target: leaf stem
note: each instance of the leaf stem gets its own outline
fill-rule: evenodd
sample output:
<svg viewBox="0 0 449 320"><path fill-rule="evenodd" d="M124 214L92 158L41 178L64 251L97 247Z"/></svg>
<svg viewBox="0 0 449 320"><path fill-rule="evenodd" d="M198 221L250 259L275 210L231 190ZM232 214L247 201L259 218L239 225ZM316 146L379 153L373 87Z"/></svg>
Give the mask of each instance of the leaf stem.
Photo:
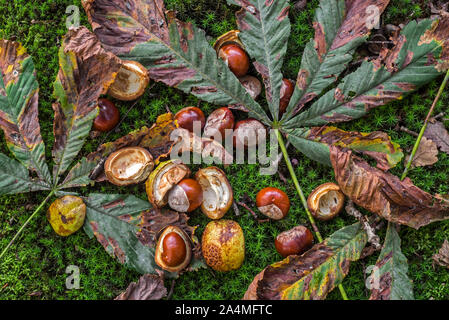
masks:
<svg viewBox="0 0 449 320"><path fill-rule="evenodd" d="M42 208L48 201L53 195L55 192L55 190L52 190L48 195L33 213L21 227L18 232L17 232L13 238L1 253L0 256L0 260L8 250L17 238L31 221L34 217Z"/></svg>
<svg viewBox="0 0 449 320"><path fill-rule="evenodd" d="M449 79L449 70L448 70L444 79L442 83L430 109L425 119L424 124L421 129L419 133L411 154L408 161L400 180L404 180L407 175L410 168L415 155L422 139L424 133L427 127L428 123L436 105L440 98L443 91L446 86Z"/></svg>
<svg viewBox="0 0 449 320"><path fill-rule="evenodd" d="M295 172L292 165L284 143L282 135L278 129L274 129L285 161L292 179L303 206L314 231L315 235L319 242L324 241L321 235L313 217L308 209L307 201L302 190L300 186ZM341 283L338 287L340 291L341 295L344 300L348 300L347 295Z"/></svg>

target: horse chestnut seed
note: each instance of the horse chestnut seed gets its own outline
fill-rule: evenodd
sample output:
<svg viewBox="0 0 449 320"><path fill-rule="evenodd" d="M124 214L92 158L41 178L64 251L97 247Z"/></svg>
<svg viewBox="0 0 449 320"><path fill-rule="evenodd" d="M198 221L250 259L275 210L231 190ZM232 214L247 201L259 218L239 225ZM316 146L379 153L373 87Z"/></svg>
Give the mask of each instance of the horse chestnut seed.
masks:
<svg viewBox="0 0 449 320"><path fill-rule="evenodd" d="M169 193L168 198L168 203L171 208L176 211L181 212L191 212L198 208L202 204L203 200L203 191L201 186L196 180L188 178L183 180L176 185Z"/></svg>
<svg viewBox="0 0 449 320"><path fill-rule="evenodd" d="M294 91L294 86L293 82L288 79L283 78L281 88L280 95L280 99L279 110L281 116L286 110L289 104L289 103Z"/></svg>
<svg viewBox="0 0 449 320"><path fill-rule="evenodd" d="M205 116L201 109L197 107L188 107L181 109L174 117L180 127L185 129L191 132L193 132L194 124L194 122L198 122L200 123L200 127L201 131L205 126L206 120Z"/></svg>
<svg viewBox="0 0 449 320"><path fill-rule="evenodd" d="M174 232L170 232L164 237L162 245L163 247L163 252L161 257L164 262L167 266L173 267L177 266L185 260L186 254L186 247L184 241L179 234Z"/></svg>
<svg viewBox="0 0 449 320"><path fill-rule="evenodd" d="M234 130L234 135L233 140L234 146L242 145L246 147L252 147L258 144L258 137L261 132L266 131L265 126L261 122L257 120L252 118L247 119L241 120L236 123Z"/></svg>
<svg viewBox="0 0 449 320"><path fill-rule="evenodd" d="M241 47L236 44L226 44L220 48L218 56L223 60L224 60L229 69L234 73L236 77L243 77L248 72L250 63L249 58L247 54Z"/></svg>
<svg viewBox="0 0 449 320"><path fill-rule="evenodd" d="M106 132L112 130L118 123L120 119L120 114L114 103L109 100L104 98L98 99L99 112L98 116L94 119L93 126L94 129L101 132Z"/></svg>
<svg viewBox="0 0 449 320"><path fill-rule="evenodd" d="M256 204L260 212L272 219L277 220L284 218L287 214L290 208L290 202L288 197L286 193L279 189L272 187L268 187L259 191L256 197Z"/></svg>
<svg viewBox="0 0 449 320"><path fill-rule="evenodd" d="M226 129L234 129L234 116L232 112L228 107L222 107L215 110L211 113L207 119L206 124L204 128L204 137L214 137L217 132L221 134L222 140L226 135Z"/></svg>
<svg viewBox="0 0 449 320"><path fill-rule="evenodd" d="M276 249L281 256L285 258L290 255L297 255L301 254L311 247L313 243L313 236L310 230L304 226L300 225L293 228L289 230L283 232L278 235L275 240L275 245Z"/></svg>

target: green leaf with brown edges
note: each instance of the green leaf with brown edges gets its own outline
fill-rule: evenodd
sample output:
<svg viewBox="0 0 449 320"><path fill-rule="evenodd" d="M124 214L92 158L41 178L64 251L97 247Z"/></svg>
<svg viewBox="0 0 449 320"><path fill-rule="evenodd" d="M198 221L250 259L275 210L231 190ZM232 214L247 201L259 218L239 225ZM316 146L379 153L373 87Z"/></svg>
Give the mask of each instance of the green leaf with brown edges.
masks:
<svg viewBox="0 0 449 320"><path fill-rule="evenodd" d="M4 133L8 148L18 161L27 168L36 172L43 184L50 188L52 181L50 173L45 160L45 146L41 136L38 115L38 95L39 89L36 77L34 64L31 57L26 53L26 49L19 43L0 39L0 126Z"/></svg>
<svg viewBox="0 0 449 320"><path fill-rule="evenodd" d="M337 81L341 73L345 70L352 59L356 48L365 42L371 31L369 22L373 21L373 15L377 9L380 16L388 4L390 0L355 0L351 1L339 0L326 0L321 2L316 10L313 26L315 30L315 37L309 41L304 50L294 92L282 121L286 121L299 112L306 104L320 95L324 90Z"/></svg>
<svg viewBox="0 0 449 320"><path fill-rule="evenodd" d="M103 49L95 36L85 26L75 29L70 29L64 39L59 52L59 62L60 68L54 86L54 95L59 102L52 104L55 112L54 129L55 143L53 149L53 154L55 165L53 169L55 182L67 170L82 147L91 129L93 121L98 113L97 99L105 93L114 80L121 63L117 57Z"/></svg>
<svg viewBox="0 0 449 320"><path fill-rule="evenodd" d="M326 125L326 124L353 120L364 116L370 109L384 105L391 101L400 99L440 76L449 63L449 15L443 15L440 20L433 21L426 19L419 22L413 21L406 25L397 38L393 39L394 45L392 49L384 48L376 60L366 61L354 72L347 75L337 87L327 92L315 102L304 112L284 123L284 128L291 128Z"/></svg>
<svg viewBox="0 0 449 320"><path fill-rule="evenodd" d="M155 249L159 233L166 227L170 225L180 227L192 239L196 240L194 235L195 229L187 224L189 216L165 209L153 210L149 201L144 201L131 195L107 194L91 194L85 201L87 209L84 229L90 237L95 236L109 254L118 259L119 262L128 266L143 274L150 273L156 273L161 270L154 261ZM205 266L202 260L199 242L194 240L192 260L190 266L186 271L194 270ZM165 272L166 276L175 277L175 273Z"/></svg>
<svg viewBox="0 0 449 320"><path fill-rule="evenodd" d="M300 256L294 255L288 257L282 261L271 265L264 269L256 278L245 295L246 299L275 300L318 300L326 298L327 294L340 284L349 271L349 267L351 262L358 260L367 241L367 235L359 223L357 223L338 230L321 243L317 244Z"/></svg>
<svg viewBox="0 0 449 320"><path fill-rule="evenodd" d="M250 111L250 116L258 119L268 124L270 121L262 107L252 99L234 75L217 55L206 39L204 31L191 24L180 21L175 18L173 12L165 12L163 0L118 0L112 2L108 0L84 0L83 5L95 33L106 49L124 59L138 61L147 68L151 79L159 81L193 95L205 101L220 105L238 104Z"/></svg>
<svg viewBox="0 0 449 320"><path fill-rule="evenodd" d="M378 215L391 222L402 224L417 229L436 221L440 221L449 219L449 202L442 196L433 196L415 186L409 178L402 181L396 176L372 167L362 159L353 155L351 150L330 146L330 158L335 174L335 178L342 192L356 204Z"/></svg>
<svg viewBox="0 0 449 320"><path fill-rule="evenodd" d="M371 293L370 300L414 300L412 281L407 277L408 267L407 259L401 251L401 241L393 223L389 223L385 240L382 250L374 267L371 275L369 284L371 288Z"/></svg>
<svg viewBox="0 0 449 320"><path fill-rule="evenodd" d="M239 38L243 43L248 54L255 60L253 64L256 69L261 75L264 81L267 101L273 119L278 120L280 93L283 76L281 70L287 48L288 39L290 34L290 23L288 18L289 8L289 2L286 0L268 1L264 0L228 0L228 4L234 4L243 8L236 13L239 30Z"/></svg>
<svg viewBox="0 0 449 320"><path fill-rule="evenodd" d="M391 138L385 133L377 131L369 133L365 133L345 131L331 126L315 127L307 129L299 129L288 131L287 137L290 142L299 150L309 157L319 162L327 165L331 165L330 156L330 146L336 146L342 148L347 148L370 157L377 161L377 167L382 170L387 170L394 167L400 162L404 155L399 145L391 140Z"/></svg>

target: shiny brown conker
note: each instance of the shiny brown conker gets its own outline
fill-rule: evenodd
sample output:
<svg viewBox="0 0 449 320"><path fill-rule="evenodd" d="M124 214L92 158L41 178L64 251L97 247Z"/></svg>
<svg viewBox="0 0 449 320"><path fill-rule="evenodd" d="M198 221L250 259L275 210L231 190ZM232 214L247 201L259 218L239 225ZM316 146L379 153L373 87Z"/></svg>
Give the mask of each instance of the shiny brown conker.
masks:
<svg viewBox="0 0 449 320"><path fill-rule="evenodd" d="M226 135L226 129L234 129L234 116L232 112L228 107L222 107L215 110L211 113L207 119L204 129L204 136L213 138L218 131L220 134L222 139L224 139Z"/></svg>
<svg viewBox="0 0 449 320"><path fill-rule="evenodd" d="M193 132L194 128L194 122L197 122L196 121L200 123L200 128L202 131L205 125L206 121L206 120L205 116L203 112L200 108L191 106L192 107L187 107L180 110L180 111L176 113L175 118L179 126L180 127L185 129L191 132Z"/></svg>
<svg viewBox="0 0 449 320"><path fill-rule="evenodd" d="M259 191L256 197L256 205L260 212L272 219L279 220L283 218L287 215L290 208L290 203L288 195L283 191L277 188L272 187L268 187Z"/></svg>
<svg viewBox="0 0 449 320"><path fill-rule="evenodd" d="M289 104L289 103L294 91L294 84L291 80L283 78L281 87L280 96L280 101L279 108L280 116L285 113L286 110Z"/></svg>
<svg viewBox="0 0 449 320"><path fill-rule="evenodd" d="M240 77L244 76L248 72L250 63L249 58L247 54L241 47L236 44L230 43L232 44L227 44L221 47L218 54L221 59L224 60L229 69L234 73L236 77Z"/></svg>
<svg viewBox="0 0 449 320"><path fill-rule="evenodd" d="M281 256L285 258L290 255L297 255L301 254L311 247L313 243L313 235L309 229L301 225L293 228L289 230L283 232L278 235L275 240L275 245L276 249Z"/></svg>
<svg viewBox="0 0 449 320"><path fill-rule="evenodd" d="M234 133L233 140L234 146L242 145L246 147L251 147L258 144L258 137L261 131L265 131L266 129L264 125L258 120L251 118L247 119L241 120L236 123L234 129Z"/></svg>
<svg viewBox="0 0 449 320"><path fill-rule="evenodd" d="M171 208L176 211L181 212L191 212L200 207L203 201L203 191L201 185L194 179L189 178L183 180L180 182L170 190L168 198L168 203Z"/></svg>
<svg viewBox="0 0 449 320"><path fill-rule="evenodd" d="M105 98L98 99L99 112L98 116L94 119L93 126L94 130L102 132L106 132L112 130L118 123L120 119L120 113L118 109L113 102Z"/></svg>

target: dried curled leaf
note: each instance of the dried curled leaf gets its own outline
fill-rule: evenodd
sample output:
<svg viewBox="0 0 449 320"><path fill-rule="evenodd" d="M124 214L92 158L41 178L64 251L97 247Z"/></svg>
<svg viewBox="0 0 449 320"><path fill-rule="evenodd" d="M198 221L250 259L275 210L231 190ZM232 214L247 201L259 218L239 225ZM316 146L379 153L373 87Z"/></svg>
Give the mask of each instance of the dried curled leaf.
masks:
<svg viewBox="0 0 449 320"><path fill-rule="evenodd" d="M194 233L195 229L187 224L189 219L187 215L163 209L159 210L152 209L149 203L130 195L91 194L85 202L87 207L86 218L84 229L90 237L95 236L109 254L118 259L120 263L125 264L143 274L161 272L154 260L155 248L159 234L166 226L173 225L182 228L194 243L195 237ZM188 270L193 270L205 266L201 258L201 253L198 249L199 243L194 244L194 257ZM177 274L165 272L166 276L173 277Z"/></svg>
<svg viewBox="0 0 449 320"><path fill-rule="evenodd" d="M340 284L349 271L350 263L359 259L361 253L367 241L367 235L359 223L343 228L334 233L323 242L315 245L310 250L299 256L290 256L282 261L269 266L256 276L245 295L246 299L276 300L280 299L285 300L313 300L324 299L330 291Z"/></svg>
<svg viewBox="0 0 449 320"><path fill-rule="evenodd" d="M96 151L91 153L87 157L89 163L97 164L103 159L112 153L122 148L139 146L147 149L151 154L156 163L162 158L167 157L171 151L175 142L171 140L172 131L178 128L171 113L167 113L159 116L151 128L143 127L128 134L120 138L115 141L106 143L100 146ZM107 180L104 174L103 165L100 163L101 167L96 175L95 181L99 182Z"/></svg>
<svg viewBox="0 0 449 320"><path fill-rule="evenodd" d="M390 223L388 227L384 245L371 275L370 280L371 293L370 300L414 300L412 281L407 277L408 267L407 260L401 251L401 240L393 224Z"/></svg>
<svg viewBox="0 0 449 320"><path fill-rule="evenodd" d="M133 282L129 285L127 289L114 299L116 300L159 300L167 296L167 289L165 288L163 279L159 276L152 274L145 274L139 278L137 283Z"/></svg>
<svg viewBox="0 0 449 320"><path fill-rule="evenodd" d="M180 21L176 19L173 12L165 12L164 0L117 0L112 2L108 0L83 0L83 6L94 31L106 49L122 58L139 62L147 68L151 79L162 82L194 95L203 100L220 105L231 105L238 104L249 110L251 116L268 124L269 120L261 106L251 98L244 88L222 60L218 58L216 53L206 39L204 31L191 24Z"/></svg>
<svg viewBox="0 0 449 320"><path fill-rule="evenodd" d="M442 247L440 248L438 253L433 255L432 260L433 258L434 263L444 267L449 268L449 243L446 238L446 240L443 243Z"/></svg>
<svg viewBox="0 0 449 320"><path fill-rule="evenodd" d="M38 96L39 88L36 78L36 74L32 58L26 53L26 49L19 43L0 39L0 126L4 133L8 148L20 163L27 168L36 172L42 184L49 188L52 182L50 173L45 160L45 146L41 136L38 115Z"/></svg>
<svg viewBox="0 0 449 320"><path fill-rule="evenodd" d="M305 46L300 69L298 75L294 92L283 120L287 120L299 112L307 102L311 101L318 96L333 83L338 80L339 76L347 67L348 63L352 60L355 49L365 41L370 33L369 23L372 19L372 14L377 11L379 15L384 11L390 0L356 0L352 1L338 0L321 1L319 6L316 10L313 26L315 30L315 37Z"/></svg>
<svg viewBox="0 0 449 320"><path fill-rule="evenodd" d="M384 218L389 221L409 226L417 229L433 222L449 219L449 206L448 202L427 193L415 186L409 178L402 181L397 177L393 175L372 167L362 159L353 155L351 150L344 150L338 147L330 146L330 157L335 174L336 179L343 193L350 198L358 205Z"/></svg>
<svg viewBox="0 0 449 320"><path fill-rule="evenodd" d="M386 133L380 132L365 133L344 131L334 127L326 127L314 127L307 129L299 129L288 131L288 138L290 142L307 156L323 164L331 165L330 158L330 146L336 146L342 148L347 148L359 153L370 157L377 161L377 167L382 170L387 170L395 166L401 161L403 154L399 145L391 140L391 139Z"/></svg>
<svg viewBox="0 0 449 320"><path fill-rule="evenodd" d="M423 137L419 145L415 155L412 161L411 166L413 169L414 167L429 166L435 164L438 160L438 152L437 145L432 140L425 138L427 137ZM405 163L409 162L410 155L405 158Z"/></svg>
<svg viewBox="0 0 449 320"><path fill-rule="evenodd" d="M55 143L53 149L53 155L55 163L54 170L54 180L66 171L82 147L91 129L93 120L98 115L98 108L97 101L100 96L105 93L114 80L121 63L117 57L103 49L94 34L84 27L70 29L64 39L59 52L59 62L60 68L54 86L54 95L59 101L52 106L55 112L54 129Z"/></svg>
<svg viewBox="0 0 449 320"><path fill-rule="evenodd" d="M424 133L424 137L431 140L435 142L438 147L441 151L446 153L449 154L449 134L445 127L445 126L442 122L438 121L430 121L428 124Z"/></svg>

